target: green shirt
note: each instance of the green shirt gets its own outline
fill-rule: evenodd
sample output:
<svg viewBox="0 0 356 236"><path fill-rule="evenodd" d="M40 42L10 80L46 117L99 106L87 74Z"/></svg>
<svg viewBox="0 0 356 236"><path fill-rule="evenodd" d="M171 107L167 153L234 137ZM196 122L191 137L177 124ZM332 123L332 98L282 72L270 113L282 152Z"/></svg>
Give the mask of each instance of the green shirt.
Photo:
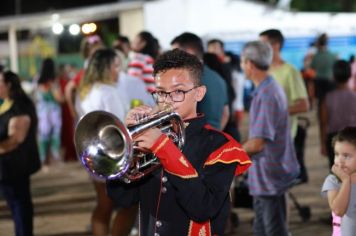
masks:
<svg viewBox="0 0 356 236"><path fill-rule="evenodd" d="M286 94L287 99L288 103L288 107L292 105L296 100L303 99L307 98L307 93L305 85L300 73L300 72L291 65L287 63L285 63L280 66L271 68L270 73L273 77L283 88ZM296 135L298 122L297 115L290 115L291 132L293 139Z"/></svg>
<svg viewBox="0 0 356 236"><path fill-rule="evenodd" d="M332 81L333 77L333 65L337 59L336 55L335 55L330 52L326 50L321 50L323 51L318 51L313 57L311 64L311 68L313 68L316 72L316 78L321 79L325 79L331 81Z"/></svg>

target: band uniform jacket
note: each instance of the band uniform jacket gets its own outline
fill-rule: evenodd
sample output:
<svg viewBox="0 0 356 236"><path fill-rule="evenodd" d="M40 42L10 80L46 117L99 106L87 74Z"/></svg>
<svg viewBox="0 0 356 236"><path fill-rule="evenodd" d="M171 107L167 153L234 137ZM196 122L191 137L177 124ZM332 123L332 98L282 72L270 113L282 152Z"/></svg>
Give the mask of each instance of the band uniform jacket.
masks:
<svg viewBox="0 0 356 236"><path fill-rule="evenodd" d="M126 184L119 181L107 181L108 194L117 207L127 207L139 203L139 219L140 235L147 236L223 235L225 224L229 215L231 202L229 195L230 186L235 175L243 173L250 166L251 161L239 143L229 136L206 125L202 116L186 121L187 126L185 130L186 139L182 153L164 133L151 149L154 154L158 157L163 167L156 170L140 180L130 184Z"/></svg>

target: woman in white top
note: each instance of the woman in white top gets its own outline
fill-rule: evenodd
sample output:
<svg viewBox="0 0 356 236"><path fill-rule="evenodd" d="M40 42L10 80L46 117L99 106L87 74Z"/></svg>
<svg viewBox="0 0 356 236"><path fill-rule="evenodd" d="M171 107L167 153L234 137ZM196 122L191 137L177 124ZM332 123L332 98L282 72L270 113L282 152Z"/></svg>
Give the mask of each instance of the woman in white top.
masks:
<svg viewBox="0 0 356 236"><path fill-rule="evenodd" d="M89 112L96 110L102 110L112 113L120 119L123 120L129 107L124 99L126 97L121 96L117 88L117 82L119 78L120 68L120 59L114 50L110 49L98 49L93 55L89 62L89 64L84 76L79 85L79 98L76 102L76 107L77 111L80 116L84 115ZM113 202L107 197L105 183L94 180L93 181L97 195L97 204L92 214L92 219L91 219L93 235L109 235L110 229L110 221L113 208ZM131 227L134 222L136 213L136 207L125 209L120 209L114 221L111 233L113 235L128 235L130 231Z"/></svg>

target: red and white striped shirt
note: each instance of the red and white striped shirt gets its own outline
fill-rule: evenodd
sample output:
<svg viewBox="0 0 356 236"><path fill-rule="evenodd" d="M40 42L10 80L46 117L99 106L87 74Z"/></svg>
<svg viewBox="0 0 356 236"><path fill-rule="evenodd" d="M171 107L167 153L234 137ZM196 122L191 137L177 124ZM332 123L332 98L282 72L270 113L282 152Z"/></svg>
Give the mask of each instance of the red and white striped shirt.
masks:
<svg viewBox="0 0 356 236"><path fill-rule="evenodd" d="M128 71L127 71L129 75L139 78L145 82L147 91L151 93L151 92L155 91L155 86L153 74L153 65L154 61L152 57L141 53L131 52L129 55Z"/></svg>

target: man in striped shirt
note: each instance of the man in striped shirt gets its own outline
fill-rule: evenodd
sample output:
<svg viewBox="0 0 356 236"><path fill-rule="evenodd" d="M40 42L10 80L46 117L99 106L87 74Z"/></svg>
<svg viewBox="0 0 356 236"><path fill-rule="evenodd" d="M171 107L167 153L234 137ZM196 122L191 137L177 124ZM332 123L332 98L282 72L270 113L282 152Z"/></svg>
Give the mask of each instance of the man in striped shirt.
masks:
<svg viewBox="0 0 356 236"><path fill-rule="evenodd" d="M249 137L247 141L243 146L246 151L251 157L253 164L248 173L248 181L250 193L253 197L255 215L253 231L255 235L270 235L287 236L288 232L286 221L286 213L285 194L299 173L299 165L295 155L288 117L288 106L286 96L282 88L267 72L272 61L272 48L268 43L257 41L246 43L243 51L241 61L241 65L245 73L247 78L253 82L256 88L253 94L253 99L251 103L249 118Z"/></svg>

